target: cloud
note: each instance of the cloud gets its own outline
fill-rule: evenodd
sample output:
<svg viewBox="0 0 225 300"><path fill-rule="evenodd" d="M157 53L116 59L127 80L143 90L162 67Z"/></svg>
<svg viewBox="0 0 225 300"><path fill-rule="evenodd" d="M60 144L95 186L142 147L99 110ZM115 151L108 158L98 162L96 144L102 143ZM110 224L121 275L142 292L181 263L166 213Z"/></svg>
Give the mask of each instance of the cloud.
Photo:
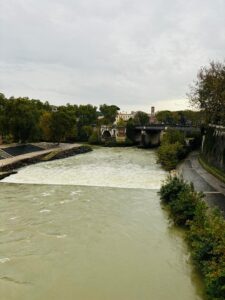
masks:
<svg viewBox="0 0 225 300"><path fill-rule="evenodd" d="M225 36L225 21L224 17L225 3L221 0L194 0L186 1L176 0L172 1L160 0L110 0L66 0L62 1L52 0L2 0L0 6L1 11L0 22L0 38L1 42L0 55L0 90L7 95L26 96L50 101L55 104L72 103L91 103L95 104L106 103L116 104L127 109L152 106L173 108L175 103L175 107L184 107L188 87L196 77L196 73L201 66L208 64L210 60L224 60Z"/></svg>

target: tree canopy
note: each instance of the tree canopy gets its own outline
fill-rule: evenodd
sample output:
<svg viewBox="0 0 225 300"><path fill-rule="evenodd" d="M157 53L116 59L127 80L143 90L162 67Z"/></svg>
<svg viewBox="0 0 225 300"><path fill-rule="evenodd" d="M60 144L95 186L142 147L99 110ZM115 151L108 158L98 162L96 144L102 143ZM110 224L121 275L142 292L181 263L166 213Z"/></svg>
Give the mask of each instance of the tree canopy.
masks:
<svg viewBox="0 0 225 300"><path fill-rule="evenodd" d="M205 112L206 117L206 121L217 124L225 124L225 64L218 62L211 62L208 67L202 67L198 73L197 80L191 88L191 90L188 96L191 104Z"/></svg>
<svg viewBox="0 0 225 300"><path fill-rule="evenodd" d="M102 114L104 118L104 123L106 124L110 124L114 123L115 120L118 112L120 109L120 108L114 105L109 105L103 104L102 106L101 104L99 109Z"/></svg>
<svg viewBox="0 0 225 300"><path fill-rule="evenodd" d="M137 125L144 126L149 124L149 117L147 113L140 111L136 112L136 113L134 117L134 124Z"/></svg>

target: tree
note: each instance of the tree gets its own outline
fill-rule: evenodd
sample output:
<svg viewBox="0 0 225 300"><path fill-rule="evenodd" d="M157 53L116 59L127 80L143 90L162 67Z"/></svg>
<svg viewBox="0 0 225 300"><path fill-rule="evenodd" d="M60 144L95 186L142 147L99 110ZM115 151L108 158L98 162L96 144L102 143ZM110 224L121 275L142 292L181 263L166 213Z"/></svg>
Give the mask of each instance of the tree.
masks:
<svg viewBox="0 0 225 300"><path fill-rule="evenodd" d="M191 88L191 90L188 96L191 104L205 112L206 116L206 121L217 124L225 124L225 64L218 62L211 62L209 67L204 67L200 69L197 76L197 80Z"/></svg>
<svg viewBox="0 0 225 300"><path fill-rule="evenodd" d="M134 119L134 124L137 125L141 126L145 126L149 124L149 117L147 113L140 111L139 111L135 114Z"/></svg>
<svg viewBox="0 0 225 300"><path fill-rule="evenodd" d="M40 118L39 124L41 131L42 139L45 141L50 141L51 139L51 125L52 113L44 111Z"/></svg>
<svg viewBox="0 0 225 300"><path fill-rule="evenodd" d="M89 104L87 105L80 105L78 108L77 117L78 115L78 124L79 128L85 125L92 125L96 123L97 121L97 107L93 106Z"/></svg>
<svg viewBox="0 0 225 300"><path fill-rule="evenodd" d="M11 97L7 102L5 114L7 121L7 125L6 125L13 136L15 141L25 142L29 140L30 141L38 140L40 137L40 132L38 124L39 122L40 112L34 104L27 98L15 98Z"/></svg>
<svg viewBox="0 0 225 300"><path fill-rule="evenodd" d="M114 123L115 120L118 112L121 109L115 105L110 105L102 104L104 105L100 105L100 111L102 114L104 118L104 123L106 124L110 124Z"/></svg>
<svg viewBox="0 0 225 300"><path fill-rule="evenodd" d="M156 118L160 123L169 124L173 124L177 122L175 121L173 112L172 112L168 110L163 110L165 111L160 111L156 113Z"/></svg>
<svg viewBox="0 0 225 300"><path fill-rule="evenodd" d="M51 136L52 140L59 143L59 142L63 141L72 134L76 125L75 123L74 125L74 121L66 112L62 111L58 110L60 111L54 112L53 111L52 115L50 127L51 131Z"/></svg>

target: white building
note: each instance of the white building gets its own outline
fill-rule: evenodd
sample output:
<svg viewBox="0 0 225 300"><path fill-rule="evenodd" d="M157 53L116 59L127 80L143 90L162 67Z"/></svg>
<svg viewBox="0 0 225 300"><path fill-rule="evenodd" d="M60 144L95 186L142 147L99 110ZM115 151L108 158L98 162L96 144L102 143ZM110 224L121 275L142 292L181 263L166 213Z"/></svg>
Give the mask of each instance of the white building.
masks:
<svg viewBox="0 0 225 300"><path fill-rule="evenodd" d="M116 117L115 123L118 123L119 120L128 121L129 119L133 119L135 115L135 112L128 113L126 112L119 112Z"/></svg>
<svg viewBox="0 0 225 300"><path fill-rule="evenodd" d="M131 113L123 112L119 112L116 117L115 123L117 124L119 120L128 121L129 119L133 119L135 116L135 115L137 112L132 111ZM152 106L151 108L151 112L152 113L148 114L149 118L149 123L156 123L155 112L155 107Z"/></svg>

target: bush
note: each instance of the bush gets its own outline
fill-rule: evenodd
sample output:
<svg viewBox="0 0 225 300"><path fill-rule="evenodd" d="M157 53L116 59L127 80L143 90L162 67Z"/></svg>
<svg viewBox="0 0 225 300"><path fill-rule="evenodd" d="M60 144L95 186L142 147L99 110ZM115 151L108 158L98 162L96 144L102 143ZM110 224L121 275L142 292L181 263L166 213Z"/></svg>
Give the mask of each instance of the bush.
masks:
<svg viewBox="0 0 225 300"><path fill-rule="evenodd" d="M173 176L168 176L165 182L161 187L159 192L160 196L161 199L163 203L167 204L171 203L174 199L176 199L181 191L184 190L185 186L185 182L181 179L176 176L172 177Z"/></svg>
<svg viewBox="0 0 225 300"><path fill-rule="evenodd" d="M174 143L178 142L182 145L185 145L185 134L182 132L178 130L171 129L167 129L169 130L164 134L162 143L165 144L165 143L168 144L176 144Z"/></svg>
<svg viewBox="0 0 225 300"><path fill-rule="evenodd" d="M184 133L181 132L177 130L171 130L173 129L169 130L164 134L163 139L161 145L158 149L157 153L158 159L158 161L166 171L170 171L176 167L180 160L184 159L188 152L188 149L186 145Z"/></svg>
<svg viewBox="0 0 225 300"><path fill-rule="evenodd" d="M169 144L165 143L160 146L157 151L158 161L166 171L169 171L175 168L176 168L177 165L180 159L184 156L183 151L183 145L178 142L174 143L176 144Z"/></svg>
<svg viewBox="0 0 225 300"><path fill-rule="evenodd" d="M173 177L169 176L167 180L160 190L160 195L162 202L168 206L170 214L173 219L175 224L185 226L187 226L189 221L193 220L195 213L196 206L199 201L201 201L202 195L201 193L197 193L194 189L193 185L187 183L182 179L178 178L177 176Z"/></svg>
<svg viewBox="0 0 225 300"><path fill-rule="evenodd" d="M194 189L192 184L188 184L178 177L173 177L169 176L159 192L162 202L169 210L170 216L174 221L175 224L185 226L186 228L186 237L191 249L191 255L195 264L202 273L204 280L207 294L211 300L225 300L225 222L223 217L218 210L210 210L202 200L203 196L202 193L197 193Z"/></svg>

